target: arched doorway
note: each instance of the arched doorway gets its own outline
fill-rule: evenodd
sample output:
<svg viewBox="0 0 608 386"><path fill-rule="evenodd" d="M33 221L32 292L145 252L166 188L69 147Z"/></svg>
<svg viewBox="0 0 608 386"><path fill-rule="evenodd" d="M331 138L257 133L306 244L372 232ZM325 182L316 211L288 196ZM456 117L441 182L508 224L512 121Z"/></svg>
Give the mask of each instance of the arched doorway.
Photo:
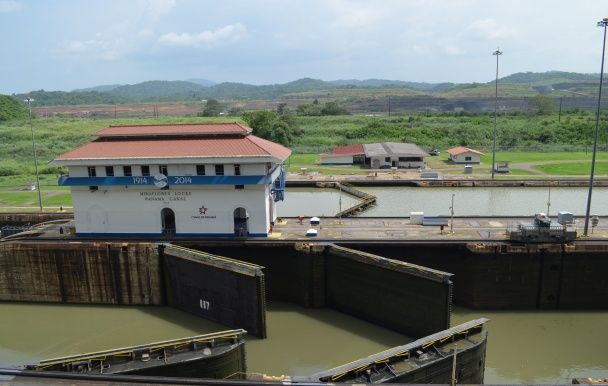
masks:
<svg viewBox="0 0 608 386"><path fill-rule="evenodd" d="M161 217L162 235L167 237L168 236L174 236L176 232L175 214L173 210L169 208L163 208L161 211Z"/></svg>
<svg viewBox="0 0 608 386"><path fill-rule="evenodd" d="M248 219L249 217L245 208L240 207L235 209L233 214L234 216L234 232L235 236L240 237L247 237L249 232L248 227Z"/></svg>

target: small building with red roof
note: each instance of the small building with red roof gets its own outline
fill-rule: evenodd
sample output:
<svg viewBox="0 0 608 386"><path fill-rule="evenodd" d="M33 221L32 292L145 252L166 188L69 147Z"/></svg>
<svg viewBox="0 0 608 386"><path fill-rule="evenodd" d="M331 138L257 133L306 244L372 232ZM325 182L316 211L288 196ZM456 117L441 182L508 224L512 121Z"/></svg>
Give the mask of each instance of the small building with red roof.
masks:
<svg viewBox="0 0 608 386"><path fill-rule="evenodd" d="M320 154L321 164L332 164L336 165L359 164L367 168L375 169L390 168L394 167L399 168L421 168L425 167L424 158L430 155L413 143L401 143L387 142L385 143L360 144L337 147L333 148L331 153L327 154Z"/></svg>
<svg viewBox="0 0 608 386"><path fill-rule="evenodd" d="M235 123L220 123L204 124L193 124L112 126L94 133L94 140L57 157L51 164L68 167L68 175L60 177L59 185L71 187L77 236L144 237L162 238L208 236L214 237L255 236L267 236L277 216L275 202L283 200L285 185L283 163L292 152L283 146L252 135L251 128Z"/></svg>
<svg viewBox="0 0 608 386"><path fill-rule="evenodd" d="M458 146L447 150L449 156L448 160L454 163L463 164L478 164L482 161L480 159L483 154L482 152L466 147L462 146Z"/></svg>
<svg viewBox="0 0 608 386"><path fill-rule="evenodd" d="M364 149L363 144L354 144L356 145L351 145L336 147L332 149L331 153L325 154L320 154L321 164L330 165L341 165L362 164L364 160Z"/></svg>

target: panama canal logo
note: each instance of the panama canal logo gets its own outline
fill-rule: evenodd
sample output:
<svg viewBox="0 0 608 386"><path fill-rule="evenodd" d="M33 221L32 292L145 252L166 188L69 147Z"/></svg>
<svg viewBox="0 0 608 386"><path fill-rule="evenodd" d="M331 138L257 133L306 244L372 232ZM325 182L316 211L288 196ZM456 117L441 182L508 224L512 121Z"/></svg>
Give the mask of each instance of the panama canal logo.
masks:
<svg viewBox="0 0 608 386"><path fill-rule="evenodd" d="M154 175L154 185L158 188L163 188L167 186L168 184L168 177L161 173Z"/></svg>
<svg viewBox="0 0 608 386"><path fill-rule="evenodd" d="M198 215L194 215L190 217L193 219L198 219L205 220L212 219L216 219L216 215L207 214L207 213L209 209L203 205L202 206L198 208Z"/></svg>

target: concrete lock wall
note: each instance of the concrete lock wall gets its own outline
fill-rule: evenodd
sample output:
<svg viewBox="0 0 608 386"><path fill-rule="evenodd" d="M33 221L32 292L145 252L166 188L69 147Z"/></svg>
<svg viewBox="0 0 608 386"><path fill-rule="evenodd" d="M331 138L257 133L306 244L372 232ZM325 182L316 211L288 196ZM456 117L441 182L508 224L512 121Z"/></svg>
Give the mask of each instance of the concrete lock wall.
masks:
<svg viewBox="0 0 608 386"><path fill-rule="evenodd" d="M0 244L0 300L6 301L83 303L145 305L162 304L161 278L158 268L158 255L156 247L152 244L133 244L128 246L117 243L63 243L59 249L58 244L46 243L8 242Z"/></svg>
<svg viewBox="0 0 608 386"><path fill-rule="evenodd" d="M228 326L247 330L250 334L262 338L266 338L265 301L265 286L264 275L260 266L181 247L166 244L160 246L159 250L162 257L165 275L167 302L171 306Z"/></svg>
<svg viewBox="0 0 608 386"><path fill-rule="evenodd" d="M451 274L413 265L342 247L331 245L326 248L326 301L328 306L335 309L411 336L422 337L449 328L450 320L452 284L450 280Z"/></svg>
<svg viewBox="0 0 608 386"><path fill-rule="evenodd" d="M194 249L229 257L264 267L266 294L267 299L271 301L283 301L295 303L304 307L325 307L325 246L318 246L311 248L306 243L286 244L269 243L250 245L204 242L197 245L189 244L188 247Z"/></svg>
<svg viewBox="0 0 608 386"><path fill-rule="evenodd" d="M605 274L608 269L608 251L605 246L593 244L577 244L571 245L551 244L535 244L523 245L495 244L399 245L379 245L351 246L373 253L453 273L454 291L454 300L456 304L476 309L581 309L608 308L608 278Z"/></svg>

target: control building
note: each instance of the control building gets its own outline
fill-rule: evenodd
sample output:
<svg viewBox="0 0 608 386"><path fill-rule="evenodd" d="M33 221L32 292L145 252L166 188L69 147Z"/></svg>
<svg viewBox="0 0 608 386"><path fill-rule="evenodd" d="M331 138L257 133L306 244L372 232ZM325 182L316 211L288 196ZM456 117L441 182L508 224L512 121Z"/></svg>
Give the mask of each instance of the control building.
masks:
<svg viewBox="0 0 608 386"><path fill-rule="evenodd" d="M163 125L112 126L94 133L95 140L59 156L50 164L68 167L68 175L60 178L59 185L71 187L77 235L98 237L264 237L268 235L277 216L274 202L283 200L285 185L283 163L291 153L289 149L251 134L252 129L236 123L216 124L185 124Z"/></svg>

